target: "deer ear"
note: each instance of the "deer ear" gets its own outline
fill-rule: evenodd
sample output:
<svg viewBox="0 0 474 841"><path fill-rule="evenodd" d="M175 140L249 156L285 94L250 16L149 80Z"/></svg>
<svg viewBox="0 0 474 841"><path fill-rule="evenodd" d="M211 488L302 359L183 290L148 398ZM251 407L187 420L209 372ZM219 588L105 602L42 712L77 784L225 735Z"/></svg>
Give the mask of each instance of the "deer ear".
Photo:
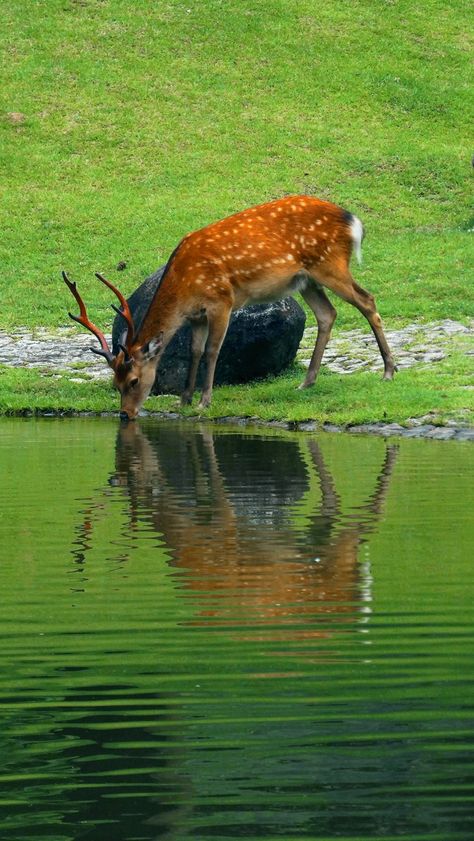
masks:
<svg viewBox="0 0 474 841"><path fill-rule="evenodd" d="M163 344L163 334L162 332L145 344L141 349L143 354L147 359L151 359L157 355L161 348Z"/></svg>

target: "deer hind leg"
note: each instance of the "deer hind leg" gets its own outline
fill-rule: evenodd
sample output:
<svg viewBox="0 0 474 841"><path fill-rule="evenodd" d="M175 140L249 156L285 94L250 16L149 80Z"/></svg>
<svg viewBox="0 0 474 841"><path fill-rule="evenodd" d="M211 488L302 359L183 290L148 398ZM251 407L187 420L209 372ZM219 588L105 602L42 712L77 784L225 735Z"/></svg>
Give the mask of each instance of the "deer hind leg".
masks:
<svg viewBox="0 0 474 841"><path fill-rule="evenodd" d="M331 331L337 312L323 290L312 281L309 281L307 287L301 291L302 296L315 315L318 326L317 338L305 379L299 388L305 388L313 385L320 369L321 362Z"/></svg>
<svg viewBox="0 0 474 841"><path fill-rule="evenodd" d="M189 368L185 388L181 396L181 405L187 405L191 404L195 388L197 374L201 358L203 354L208 336L209 328L207 318L203 317L202 319L192 322L191 353Z"/></svg>
<svg viewBox="0 0 474 841"><path fill-rule="evenodd" d="M351 278L350 297L345 299L358 308L365 317L369 323L376 339L384 364L384 379L391 380L394 374L397 369L389 346L386 339L382 326L382 320L376 308L375 299L371 294L361 287Z"/></svg>
<svg viewBox="0 0 474 841"><path fill-rule="evenodd" d="M211 402L215 370L218 357L221 347L226 335L229 323L232 307L231 303L226 301L222 301L208 309L209 334L206 347L206 358L207 364L205 380L200 402L198 408L205 408L209 406Z"/></svg>
<svg viewBox="0 0 474 841"><path fill-rule="evenodd" d="M345 274L321 277L321 282L340 297L353 305L362 313L369 323L376 339L384 364L384 379L391 380L397 369L383 330L381 317L377 311L374 297L355 282L348 270Z"/></svg>

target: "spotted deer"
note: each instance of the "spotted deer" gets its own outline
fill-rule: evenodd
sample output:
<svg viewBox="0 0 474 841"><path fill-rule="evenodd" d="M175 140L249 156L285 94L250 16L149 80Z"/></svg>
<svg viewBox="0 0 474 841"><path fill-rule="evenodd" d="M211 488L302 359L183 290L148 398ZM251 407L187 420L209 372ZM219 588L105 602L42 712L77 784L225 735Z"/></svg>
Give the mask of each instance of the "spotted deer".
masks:
<svg viewBox="0 0 474 841"><path fill-rule="evenodd" d="M356 307L367 319L375 336L384 364L384 379L392 379L396 367L384 334L373 296L355 282L349 270L349 263L353 250L360 261L363 226L358 217L336 205L310 196L289 196L253 207L211 224L184 237L169 259L160 284L140 326L136 329L128 303L121 293L101 275L96 276L116 294L121 304L120 312L128 326L114 356L102 332L90 322L83 302L76 288L63 271L64 279L80 307L80 316L70 316L96 335L102 348L90 348L104 357L114 373L114 384L121 394L121 418L130 420L135 418L151 390L161 356L173 336L186 320L192 324L191 357L186 385L181 399L183 404L191 403L201 356L206 351L207 369L199 407L204 408L210 405L216 363L233 311L246 305L277 300L299 292L316 317L318 329L316 342L302 388L314 385L337 311L326 295L325 288Z"/></svg>

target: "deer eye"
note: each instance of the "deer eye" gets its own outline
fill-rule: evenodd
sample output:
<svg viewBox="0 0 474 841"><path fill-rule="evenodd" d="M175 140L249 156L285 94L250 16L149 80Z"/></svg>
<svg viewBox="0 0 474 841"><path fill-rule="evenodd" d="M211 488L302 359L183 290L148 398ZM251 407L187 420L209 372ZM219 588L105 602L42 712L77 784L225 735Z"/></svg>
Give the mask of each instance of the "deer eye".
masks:
<svg viewBox="0 0 474 841"><path fill-rule="evenodd" d="M132 378L129 382L129 388L134 388L138 385L139 381L140 380L136 377L134 378Z"/></svg>

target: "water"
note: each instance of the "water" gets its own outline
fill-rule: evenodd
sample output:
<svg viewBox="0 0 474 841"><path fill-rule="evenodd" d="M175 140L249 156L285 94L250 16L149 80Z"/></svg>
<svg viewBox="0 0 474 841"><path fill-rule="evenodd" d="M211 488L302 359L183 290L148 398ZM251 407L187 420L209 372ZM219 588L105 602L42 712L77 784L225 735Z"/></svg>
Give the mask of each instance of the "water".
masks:
<svg viewBox="0 0 474 841"><path fill-rule="evenodd" d="M6 841L111 841L267 839L403 839L407 841L466 841L474 837L473 668L474 661L472 545L474 447L468 443L404 440L399 445L376 438L244 431L141 421L126 427L107 419L1 421L0 425L1 727L0 837Z"/></svg>

